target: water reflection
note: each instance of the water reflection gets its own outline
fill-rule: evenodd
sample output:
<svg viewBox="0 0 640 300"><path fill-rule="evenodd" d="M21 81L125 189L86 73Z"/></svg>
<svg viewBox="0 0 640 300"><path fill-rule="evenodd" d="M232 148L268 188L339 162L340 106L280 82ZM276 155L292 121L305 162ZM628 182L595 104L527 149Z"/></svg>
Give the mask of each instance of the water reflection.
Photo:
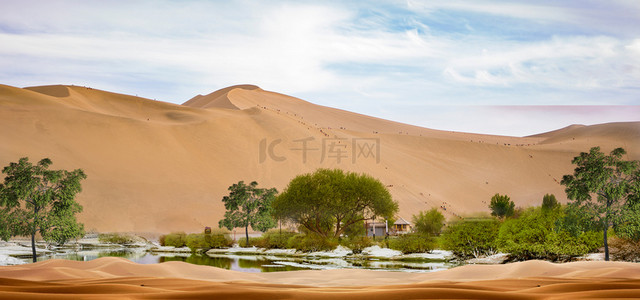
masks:
<svg viewBox="0 0 640 300"><path fill-rule="evenodd" d="M128 259L137 263L146 264L160 263L174 261L180 261L198 265L204 265L244 272L270 272L304 270L323 269L334 269L349 268L383 270L410 272L429 272L447 269L455 266L449 262L435 260L415 261L395 261L361 258L315 258L255 255L214 254L210 255L200 255L184 253L149 253L141 249L135 250L127 249L113 251L101 250L70 252L39 257L38 261L49 259L64 259L82 261L87 261L103 257L120 257Z"/></svg>

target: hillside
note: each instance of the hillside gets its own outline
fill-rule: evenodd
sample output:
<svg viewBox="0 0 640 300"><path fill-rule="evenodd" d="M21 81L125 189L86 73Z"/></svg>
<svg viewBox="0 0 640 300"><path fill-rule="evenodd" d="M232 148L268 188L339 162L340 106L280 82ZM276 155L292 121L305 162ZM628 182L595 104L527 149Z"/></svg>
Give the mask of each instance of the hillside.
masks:
<svg viewBox="0 0 640 300"><path fill-rule="evenodd" d="M436 206L449 218L479 211L487 211L487 201L497 192L509 195L519 206L538 205L545 193L553 193L562 201L567 201L558 180L572 171L571 158L592 146L600 146L606 151L621 146L628 150L630 159L640 159L640 122L616 123L577 127L524 138L471 134L433 130L380 119L322 106L248 85L229 87L204 96L198 95L182 105L178 105L76 86L50 86L22 88L0 85L0 166L27 155L33 162L47 156L54 161L53 168L82 168L88 175L78 200L85 208L80 218L88 230L109 231L163 232L180 230L199 231L204 226L215 226L225 210L220 199L227 194L227 187L240 180L260 182L260 186L281 189L296 175L322 167L369 173L382 181L400 204L400 216L409 220L413 213Z"/></svg>

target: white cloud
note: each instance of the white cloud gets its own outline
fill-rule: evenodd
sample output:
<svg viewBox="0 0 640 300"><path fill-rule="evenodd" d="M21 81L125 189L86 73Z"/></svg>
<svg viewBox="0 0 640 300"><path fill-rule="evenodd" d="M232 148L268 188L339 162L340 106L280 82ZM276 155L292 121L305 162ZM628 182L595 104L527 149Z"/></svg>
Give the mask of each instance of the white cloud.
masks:
<svg viewBox="0 0 640 300"><path fill-rule="evenodd" d="M468 104L564 104L599 103L640 104L635 92L640 84L640 29L625 24L635 20L632 12L640 11L637 4L621 1L608 4L618 17L605 13L593 15L599 10L591 0L582 8L547 2L542 3L481 1L409 1L405 3L281 1L260 2L239 1L115 1L4 1L0 16L0 83L19 86L60 83L85 85L180 103L197 94L239 83L252 83L267 89L302 97L311 101L394 119L393 109L433 103ZM499 24L489 29L471 22L476 15L508 18L526 38L513 38L513 33L505 34ZM623 34L618 35L609 29L620 24ZM581 29L584 22L587 29L602 25L602 30Z"/></svg>

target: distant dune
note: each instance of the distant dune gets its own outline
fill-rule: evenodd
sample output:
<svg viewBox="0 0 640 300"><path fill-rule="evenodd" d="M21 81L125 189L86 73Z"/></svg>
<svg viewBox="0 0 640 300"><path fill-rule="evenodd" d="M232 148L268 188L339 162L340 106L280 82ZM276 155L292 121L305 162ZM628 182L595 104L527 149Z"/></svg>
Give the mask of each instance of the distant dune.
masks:
<svg viewBox="0 0 640 300"><path fill-rule="evenodd" d="M88 175L78 199L85 209L80 218L88 230L162 233L176 230L199 231L205 226L215 226L225 211L220 198L227 194L227 187L240 180L260 182L260 186L281 189L295 176L322 167L369 173L382 181L400 204L400 215L407 220L418 211L436 207L449 218L480 211L488 211L487 202L494 193L508 194L519 206L539 205L544 194L553 193L562 201L567 201L559 179L572 171L571 158L593 146L601 146L606 152L618 146L628 149L628 159L640 159L640 122L576 126L528 137L505 137L433 130L312 104L303 100L247 85L229 87L204 96L196 96L182 105L177 105L77 86L47 86L22 88L0 85L0 166L27 156L34 162L46 156L54 160L53 168L83 168Z"/></svg>
<svg viewBox="0 0 640 300"><path fill-rule="evenodd" d="M108 257L87 262L52 260L18 266L0 267L0 299L69 299L73 298L94 299L116 298L121 299L364 299L605 299L640 298L640 265L633 263L607 262L579 262L560 264L538 261L531 261L494 266L469 265L431 273L410 273L363 270L323 270L265 273L245 273L179 262L170 262L148 265L140 265L121 258Z"/></svg>

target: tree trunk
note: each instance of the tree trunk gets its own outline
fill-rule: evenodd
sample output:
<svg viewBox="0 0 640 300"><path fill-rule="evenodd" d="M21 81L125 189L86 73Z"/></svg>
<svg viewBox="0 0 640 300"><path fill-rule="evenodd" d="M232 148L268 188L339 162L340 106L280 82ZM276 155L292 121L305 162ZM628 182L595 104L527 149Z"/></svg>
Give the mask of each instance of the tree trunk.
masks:
<svg viewBox="0 0 640 300"><path fill-rule="evenodd" d="M246 243L246 247L249 247L249 243L248 228L250 226L246 225L245 228Z"/></svg>
<svg viewBox="0 0 640 300"><path fill-rule="evenodd" d="M31 237L31 244L33 259L33 263L37 262L37 256L35 244L35 232L32 232Z"/></svg>
<svg viewBox="0 0 640 300"><path fill-rule="evenodd" d="M605 224L604 230L603 233L604 241L605 257L605 261L609 261L610 260L609 257L608 239L607 236L608 224Z"/></svg>
<svg viewBox="0 0 640 300"><path fill-rule="evenodd" d="M33 259L33 263L37 262L37 256L35 244L35 235L37 231L36 221L38 218L38 213L39 209L37 205L35 205L35 199L34 202L34 215L33 226L31 234L31 243Z"/></svg>

